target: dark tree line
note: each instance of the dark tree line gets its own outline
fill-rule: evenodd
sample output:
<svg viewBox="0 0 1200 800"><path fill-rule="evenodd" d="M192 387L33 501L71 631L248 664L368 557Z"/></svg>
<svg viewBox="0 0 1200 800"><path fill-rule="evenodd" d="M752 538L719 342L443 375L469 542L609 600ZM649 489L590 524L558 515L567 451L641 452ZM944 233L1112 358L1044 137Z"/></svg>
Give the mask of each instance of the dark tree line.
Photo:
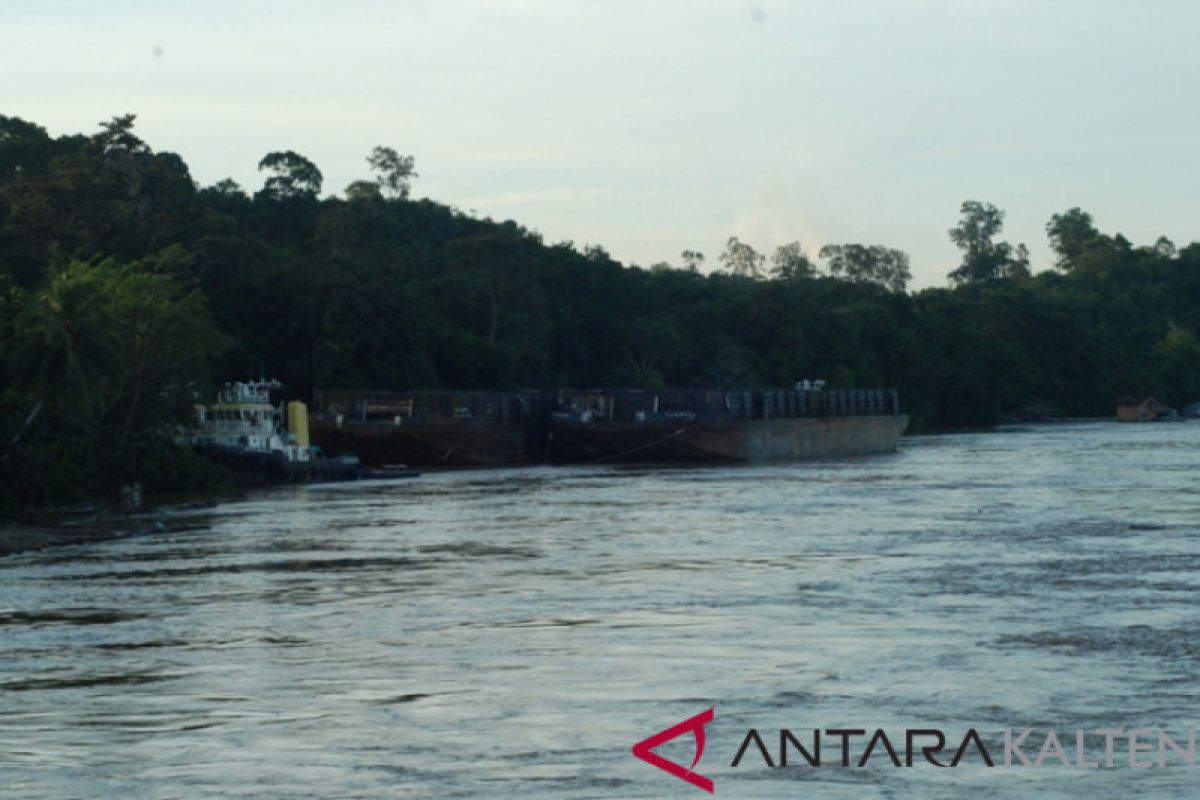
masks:
<svg viewBox="0 0 1200 800"><path fill-rule="evenodd" d="M879 245L844 243L825 246L814 260L797 242L779 247L769 258L733 237L705 275L705 255L686 249L678 266L623 267L599 247L549 243L516 223L480 219L427 199L408 199L416 170L412 157L381 146L366 157L365 178L324 199L318 166L293 150L268 153L259 164L265 184L251 195L229 179L200 188L179 155L151 150L135 133L132 115L105 122L95 135L52 137L32 122L0 116L0 508L84 500L133 478L162 488L191 486L211 478L204 465L171 445L171 432L186 420L194 397L226 379L262 374L278 377L302 398L318 388L495 388L581 386L789 385L802 378L824 378L841 387L897 386L916 429L987 425L1037 409L1060 415L1110 415L1117 393L1147 393L1174 404L1200 397L1200 244L1177 249L1166 239L1140 248L1118 234L1105 234L1077 207L1053 216L1046 231L1057 258L1054 269L1033 275L1026 248L1002 241L1003 211L969 200L949 236L964 254L948 288L906 293L911 267L905 253Z"/></svg>

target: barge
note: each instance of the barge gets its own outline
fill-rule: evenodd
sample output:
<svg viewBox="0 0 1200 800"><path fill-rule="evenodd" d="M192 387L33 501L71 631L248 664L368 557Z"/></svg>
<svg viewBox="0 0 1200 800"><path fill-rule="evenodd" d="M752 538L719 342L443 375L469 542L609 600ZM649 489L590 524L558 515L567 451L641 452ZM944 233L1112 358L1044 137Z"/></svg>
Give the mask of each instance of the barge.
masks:
<svg viewBox="0 0 1200 800"><path fill-rule="evenodd" d="M830 390L799 386L793 389L749 390L633 390L560 393L559 408L549 423L547 452L551 463L759 462L807 460L880 454L894 451L909 419L900 413L895 390Z"/></svg>
<svg viewBox="0 0 1200 800"><path fill-rule="evenodd" d="M317 412L309 422L314 443L330 454L352 454L367 466L403 462L415 466L479 467L543 464L690 462L694 463L784 461L891 453L909 421L901 412L894 389L830 390L820 382L803 382L790 389L746 390L718 389L617 389L498 392L435 392L323 391L317 393Z"/></svg>
<svg viewBox="0 0 1200 800"><path fill-rule="evenodd" d="M412 466L489 467L541 463L543 453L539 443L544 438L546 415L543 411L543 396L539 392L438 391L393 392L388 391L317 391L316 412L310 420L311 437L327 454L352 454L368 467L400 463Z"/></svg>

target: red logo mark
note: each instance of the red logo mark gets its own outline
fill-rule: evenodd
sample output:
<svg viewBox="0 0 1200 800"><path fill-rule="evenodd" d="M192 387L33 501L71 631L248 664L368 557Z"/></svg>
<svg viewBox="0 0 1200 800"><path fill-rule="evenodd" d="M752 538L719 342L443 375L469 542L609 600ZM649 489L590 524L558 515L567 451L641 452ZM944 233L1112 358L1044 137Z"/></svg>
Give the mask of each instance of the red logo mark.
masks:
<svg viewBox="0 0 1200 800"><path fill-rule="evenodd" d="M705 744L704 726L713 720L715 709L711 708L699 714L651 736L633 746L632 753L636 757L711 794L715 793L713 781L692 771L702 756ZM695 735L695 757L690 767L685 768L654 753L653 749L690 731Z"/></svg>

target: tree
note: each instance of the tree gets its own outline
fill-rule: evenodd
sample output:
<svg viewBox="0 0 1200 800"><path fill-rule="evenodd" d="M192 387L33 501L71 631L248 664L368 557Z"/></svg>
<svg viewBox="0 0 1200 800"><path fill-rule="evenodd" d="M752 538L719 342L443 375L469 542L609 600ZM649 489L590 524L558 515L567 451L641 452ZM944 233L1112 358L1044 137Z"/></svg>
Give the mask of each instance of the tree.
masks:
<svg viewBox="0 0 1200 800"><path fill-rule="evenodd" d="M1163 399L1170 398L1185 403L1200 398L1200 341L1192 330L1170 320L1167 331L1154 347L1154 363L1164 392Z"/></svg>
<svg viewBox="0 0 1200 800"><path fill-rule="evenodd" d="M731 236L727 241L726 248L720 257L721 263L731 274L756 279L761 277L765 257L761 255L749 245L741 242L736 236Z"/></svg>
<svg viewBox="0 0 1200 800"><path fill-rule="evenodd" d="M101 152L107 155L113 152L131 154L147 154L151 152L149 146L132 132L136 118L136 114L125 114L113 118L109 121L100 123L102 130L92 138L93 145L99 148Z"/></svg>
<svg viewBox="0 0 1200 800"><path fill-rule="evenodd" d="M193 387L208 377L208 360L228 346L228 340L211 324L205 296L164 273L153 271L146 262L128 264L107 260L89 269L89 277L98 282L100 294L114 322L115 351L118 365L105 384L103 415L108 422L108 436L118 448L140 446L162 434L162 423L186 420L192 413Z"/></svg>
<svg viewBox="0 0 1200 800"><path fill-rule="evenodd" d="M771 273L774 278L786 281L792 281L814 277L818 274L816 265L809 259L800 242L796 241L777 247L771 259L772 267Z"/></svg>
<svg viewBox="0 0 1200 800"><path fill-rule="evenodd" d="M995 280L1020 274L1021 268L1019 251L1014 257L1014 251L1010 243L993 241L1003 228L1004 213L992 204L966 200L961 207L962 219L958 225L949 231L950 238L963 252L963 261L960 267L950 273L950 279L956 283L964 283Z"/></svg>
<svg viewBox="0 0 1200 800"><path fill-rule="evenodd" d="M377 174L377 183L386 196L396 199L407 199L412 178L419 177L414 168L414 157L410 155L400 155L392 147L376 146L366 160L369 165Z"/></svg>
<svg viewBox="0 0 1200 800"><path fill-rule="evenodd" d="M453 313L461 323L453 335L457 343L454 350L447 354L449 379L471 385L511 386L526 382L545 364L549 335L544 290L536 278L537 257L542 245L527 236L491 233L486 235L457 239L447 244L445 252L446 274L444 288L453 303ZM608 256L601 247L587 248L589 264L600 267Z"/></svg>
<svg viewBox="0 0 1200 800"><path fill-rule="evenodd" d="M207 380L207 363L227 342L210 321L203 295L144 265L107 260L96 264L79 261L55 266L44 287L28 296L0 341L6 385L0 392L0 507L94 498L127 480L141 480L149 486L169 483L190 460L171 440L177 425L192 416L195 388Z"/></svg>
<svg viewBox="0 0 1200 800"><path fill-rule="evenodd" d="M1094 225L1091 215L1075 207L1061 214L1053 215L1045 228L1052 248L1057 256L1055 267L1069 273L1079 266L1080 260L1090 246L1098 242L1102 237Z"/></svg>
<svg viewBox="0 0 1200 800"><path fill-rule="evenodd" d="M219 181L210 188L215 194L225 197L244 197L245 195L240 185L231 178L226 178Z"/></svg>
<svg viewBox="0 0 1200 800"><path fill-rule="evenodd" d="M8 180L33 167L40 166L45 163L51 140L46 131L41 127L18 118L0 115L0 181Z"/></svg>
<svg viewBox="0 0 1200 800"><path fill-rule="evenodd" d="M665 374L672 368L686 350L687 338L672 319L649 318L618 322L614 335L623 344L624 359L616 374L623 384L647 388L661 388L667 385Z"/></svg>
<svg viewBox="0 0 1200 800"><path fill-rule="evenodd" d="M377 200L381 198L381 191L380 184L374 181L357 180L346 186L345 193L348 200L355 201L364 201Z"/></svg>
<svg viewBox="0 0 1200 800"><path fill-rule="evenodd" d="M842 245L826 245L819 253L820 257L829 261L829 271L833 276L855 282L876 284L894 292L903 293L911 277L909 257L903 251L876 245L846 244Z"/></svg>
<svg viewBox="0 0 1200 800"><path fill-rule="evenodd" d="M95 265L77 261L59 270L24 309L16 324L18 330L10 364L17 379L39 398L63 403L84 430L119 407L121 411L115 430L128 434L135 418L151 428L166 417L140 411L204 376L207 358L225 346L225 340L210 323L205 298L196 291L183 289L171 276L149 270L143 264L128 264L107 260Z"/></svg>
<svg viewBox="0 0 1200 800"><path fill-rule="evenodd" d="M102 130L63 155L51 160L44 171L21 173L5 191L9 205L9 223L21 239L36 247L47 248L54 244L67 253L89 258L99 253L134 258L177 236L180 228L191 221L190 206L196 192L185 163L175 153L155 153L132 132L135 115L124 115L102 124Z"/></svg>
<svg viewBox="0 0 1200 800"><path fill-rule="evenodd" d="M1019 243L1015 249L1012 255L1003 268L1002 277L1018 280L1028 279L1032 276L1029 250L1025 244Z"/></svg>
<svg viewBox="0 0 1200 800"><path fill-rule="evenodd" d="M39 407L54 398L72 398L72 418L90 420L99 404L100 387L118 367L116 331L111 306L100 292L86 265L75 264L60 271L52 277L47 287L26 305L15 325L16 332L10 358L10 369L19 383L29 388Z"/></svg>
<svg viewBox="0 0 1200 800"><path fill-rule="evenodd" d="M681 254L681 258L685 269L691 272L699 272L703 266L706 257L700 252L691 250L684 250Z"/></svg>
<svg viewBox="0 0 1200 800"><path fill-rule="evenodd" d="M616 263L609 252L602 245L596 244L588 244L583 247L582 254L588 261L597 264L614 264Z"/></svg>
<svg viewBox="0 0 1200 800"><path fill-rule="evenodd" d="M301 197L316 197L321 190L323 177L319 169L305 157L290 151L268 153L258 164L259 171L268 170L273 173L265 182L262 192L266 197L277 200Z"/></svg>
<svg viewBox="0 0 1200 800"><path fill-rule="evenodd" d="M516 313L522 310L519 290L514 292L514 286L522 280L522 255L527 251L528 243L515 239L493 235L452 241L447 248L447 265L449 273L463 282L462 299L478 294L486 299L486 313L483 318L486 342L490 345L495 343L499 334L502 314L510 309ZM608 257L599 246L588 249L588 258Z"/></svg>

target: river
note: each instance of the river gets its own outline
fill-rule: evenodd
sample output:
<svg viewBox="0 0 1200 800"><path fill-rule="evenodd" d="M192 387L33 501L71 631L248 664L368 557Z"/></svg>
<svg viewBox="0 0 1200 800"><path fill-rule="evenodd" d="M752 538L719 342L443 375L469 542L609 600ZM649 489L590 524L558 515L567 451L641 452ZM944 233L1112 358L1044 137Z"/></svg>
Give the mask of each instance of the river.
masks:
<svg viewBox="0 0 1200 800"><path fill-rule="evenodd" d="M714 780L718 797L875 798L1179 797L1193 795L1200 772L1175 759L1164 769L1115 769L986 768L972 750L957 769L895 768L885 756L843 769L829 751L821 768L768 769L753 746L736 769L730 763L748 728L758 729L773 752L780 729L883 728L901 749L905 728L941 728L956 743L972 727L993 746L1003 729L1145 728L1182 734L1200 724L1200 423L1147 425L1093 423L905 439L895 455L833 463L688 469L554 468L428 474L414 481L279 488L190 515L208 528L0 558L0 796L37 798L360 797L702 797L703 793L630 755L636 741L713 706L715 712L698 772ZM690 735L661 748L666 757L691 764Z"/></svg>

